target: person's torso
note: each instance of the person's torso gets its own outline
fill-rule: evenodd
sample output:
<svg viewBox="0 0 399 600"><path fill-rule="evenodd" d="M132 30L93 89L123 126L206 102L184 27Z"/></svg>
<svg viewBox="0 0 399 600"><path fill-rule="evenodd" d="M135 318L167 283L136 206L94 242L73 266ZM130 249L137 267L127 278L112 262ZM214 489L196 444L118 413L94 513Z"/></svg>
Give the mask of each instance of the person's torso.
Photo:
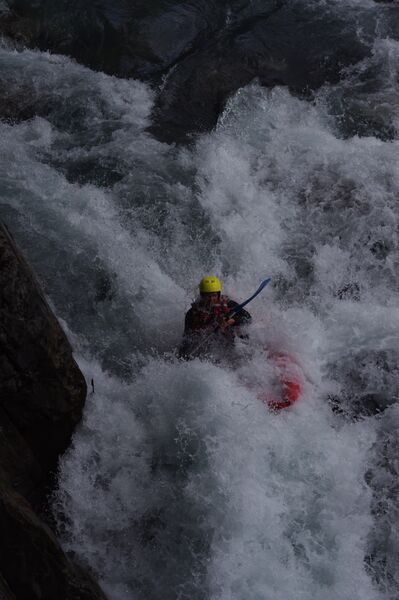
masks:
<svg viewBox="0 0 399 600"><path fill-rule="evenodd" d="M229 306L229 299L225 296L221 296L219 302L215 304L209 305L202 304L201 302L193 302L191 309L191 329L195 331L218 325L217 324L221 319L227 318L232 309Z"/></svg>

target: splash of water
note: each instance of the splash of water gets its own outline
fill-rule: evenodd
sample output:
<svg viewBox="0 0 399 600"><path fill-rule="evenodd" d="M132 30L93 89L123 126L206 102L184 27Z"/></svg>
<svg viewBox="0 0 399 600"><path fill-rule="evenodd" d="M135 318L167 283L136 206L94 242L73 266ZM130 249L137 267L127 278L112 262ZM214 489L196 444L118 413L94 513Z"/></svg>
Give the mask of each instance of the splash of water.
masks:
<svg viewBox="0 0 399 600"><path fill-rule="evenodd" d="M38 116L19 123L1 123L1 209L41 277L55 307L74 339L83 371L96 382L96 395L89 397L84 420L61 466L60 488L54 505L64 519L63 543L98 574L111 599L189 598L358 599L384 598L367 572L364 561L373 527L372 492L364 480L381 425L373 419L351 423L336 419L325 401L329 393L339 393L346 384L344 364L356 365L358 355L381 349L395 359L398 354L398 213L396 199L399 191L398 148L395 110L378 116L390 124L391 138L350 135L336 109L342 98L335 88L322 89L313 102L295 98L285 89L262 90L255 84L237 93L229 102L216 130L185 150L161 144L146 133L153 97L147 86L94 73L66 59L31 51L15 52L4 46L0 52L3 82L9 83L10 98L23 98ZM267 274L273 278L274 288L251 305L254 321L249 360L238 370L204 361L180 362L171 354L182 333L182 316L201 273L222 273L226 291L238 299L245 298ZM243 381L259 375L267 386L270 377L263 346L274 345L294 353L309 377L301 403L278 417L269 413ZM378 58L390 70L396 64L395 41L379 45L367 68ZM388 389L377 363L369 362L369 388ZM397 92L393 76L388 86L391 99Z"/></svg>

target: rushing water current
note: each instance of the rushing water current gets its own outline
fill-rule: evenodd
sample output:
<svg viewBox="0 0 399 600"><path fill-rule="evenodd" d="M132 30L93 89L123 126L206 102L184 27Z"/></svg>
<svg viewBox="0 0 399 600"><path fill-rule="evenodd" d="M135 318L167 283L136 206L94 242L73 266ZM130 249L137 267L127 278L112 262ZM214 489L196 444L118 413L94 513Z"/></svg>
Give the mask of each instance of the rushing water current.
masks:
<svg viewBox="0 0 399 600"><path fill-rule="evenodd" d="M84 418L62 463L54 506L64 547L94 572L112 600L396 600L399 596L399 543L397 485L399 352L399 46L388 8L371 1L329 3L359 21L357 32L370 46L370 57L344 72L340 84L323 86L311 100L295 97L285 88L263 89L255 82L230 98L215 130L184 147L162 144L147 132L156 91L137 81L118 79L87 69L64 57L13 48L5 41L0 49L0 79L9 101L28 107L35 116L17 123L0 121L0 211L37 273L75 348L75 355L88 381L94 379L95 393L88 396ZM202 274L220 274L226 293L238 301L247 298L267 275L273 282L251 305L253 320L245 360L239 370L205 360L181 361L173 355L182 335L184 318ZM271 376L263 348L279 348L295 356L306 376L303 395L294 407L278 415L270 413L243 381L261 380L266 387ZM344 415L375 397L383 413L354 419ZM331 398L339 402L339 410L332 410Z"/></svg>

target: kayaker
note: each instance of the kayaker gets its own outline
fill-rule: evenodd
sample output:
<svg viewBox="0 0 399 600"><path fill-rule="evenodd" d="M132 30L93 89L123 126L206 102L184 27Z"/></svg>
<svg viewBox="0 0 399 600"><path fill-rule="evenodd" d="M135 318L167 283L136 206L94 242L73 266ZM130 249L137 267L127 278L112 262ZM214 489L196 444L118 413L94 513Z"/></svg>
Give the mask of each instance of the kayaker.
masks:
<svg viewBox="0 0 399 600"><path fill-rule="evenodd" d="M203 340L209 342L201 346L202 353L208 351L216 341L232 346L237 335L243 337L240 327L251 322L251 316L244 308L234 316L229 316L238 303L222 294L222 285L220 279L215 276L204 276L199 285L200 296L193 302L185 317L184 339L179 354L187 357L194 348Z"/></svg>

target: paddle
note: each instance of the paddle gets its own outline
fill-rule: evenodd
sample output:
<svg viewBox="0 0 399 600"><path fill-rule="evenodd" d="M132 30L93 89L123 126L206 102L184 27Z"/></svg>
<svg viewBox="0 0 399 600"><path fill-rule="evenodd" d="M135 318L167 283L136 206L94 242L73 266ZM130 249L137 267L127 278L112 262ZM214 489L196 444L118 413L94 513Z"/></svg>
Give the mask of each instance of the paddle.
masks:
<svg viewBox="0 0 399 600"><path fill-rule="evenodd" d="M233 309L229 315L228 314L228 318L232 318L235 314L237 314L249 303L262 291L271 280L271 278L266 278L260 285L254 294L245 301Z"/></svg>
<svg viewBox="0 0 399 600"><path fill-rule="evenodd" d="M271 278L268 278L263 281L253 295L252 295L246 300L242 303L235 307L228 315L226 319L229 319L236 315L249 303L264 289L271 280ZM192 357L209 339L219 329L219 325L216 326L211 333L203 339L201 341L188 355L188 356Z"/></svg>

